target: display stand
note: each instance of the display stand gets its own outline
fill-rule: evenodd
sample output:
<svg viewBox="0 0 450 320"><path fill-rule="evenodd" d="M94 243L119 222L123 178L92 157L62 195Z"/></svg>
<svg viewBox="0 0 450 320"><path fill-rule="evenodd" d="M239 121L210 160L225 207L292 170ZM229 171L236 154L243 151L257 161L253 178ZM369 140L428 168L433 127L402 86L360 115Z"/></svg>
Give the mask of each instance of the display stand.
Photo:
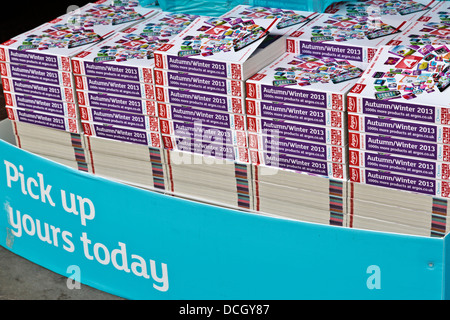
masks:
<svg viewBox="0 0 450 320"><path fill-rule="evenodd" d="M444 299L448 297L448 238L429 238L367 231L287 220L221 208L135 188L83 173L39 157L0 140L0 199L1 203L0 226L0 244L16 254L57 273L112 294L131 299L410 299ZM6 136L4 120L0 136Z"/></svg>

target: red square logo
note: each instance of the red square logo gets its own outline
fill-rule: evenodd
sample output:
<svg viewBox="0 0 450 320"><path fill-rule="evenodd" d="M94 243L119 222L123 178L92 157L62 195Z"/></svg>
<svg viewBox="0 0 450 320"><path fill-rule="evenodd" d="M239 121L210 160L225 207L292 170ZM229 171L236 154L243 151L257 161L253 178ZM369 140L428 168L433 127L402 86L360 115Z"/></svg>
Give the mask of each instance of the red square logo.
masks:
<svg viewBox="0 0 450 320"><path fill-rule="evenodd" d="M165 102L164 91L165 90L161 87L157 87L155 88L156 94L156 100L160 102Z"/></svg>
<svg viewBox="0 0 450 320"><path fill-rule="evenodd" d="M221 26L216 26L211 28L205 32L206 34L213 35L221 35L222 33L230 28L229 26L219 25Z"/></svg>
<svg viewBox="0 0 450 320"><path fill-rule="evenodd" d="M133 48L138 47L146 43L145 41L133 40L134 41L130 41L123 43L124 46Z"/></svg>
<svg viewBox="0 0 450 320"><path fill-rule="evenodd" d="M269 15L269 13L265 12L255 12L247 16L254 18L263 18Z"/></svg>
<svg viewBox="0 0 450 320"><path fill-rule="evenodd" d="M348 117L348 126L350 130L359 131L359 116L357 115L349 114Z"/></svg>
<svg viewBox="0 0 450 320"><path fill-rule="evenodd" d="M366 86L365 84L358 84L354 85L350 92L352 93L359 94L363 91Z"/></svg>
<svg viewBox="0 0 450 320"><path fill-rule="evenodd" d="M357 99L356 97L348 96L347 99L347 108L349 112L357 112Z"/></svg>
<svg viewBox="0 0 450 320"><path fill-rule="evenodd" d="M8 71L7 67L5 63L0 63L0 75L3 76L7 77L8 75Z"/></svg>
<svg viewBox="0 0 450 320"><path fill-rule="evenodd" d="M256 105L255 101L250 100L246 99L246 104L247 114L255 116L256 114Z"/></svg>
<svg viewBox="0 0 450 320"><path fill-rule="evenodd" d="M311 70L323 65L323 63L318 63L320 62L311 61L313 62L306 62L298 65L298 67L307 69Z"/></svg>
<svg viewBox="0 0 450 320"><path fill-rule="evenodd" d="M434 35L440 37L448 37L450 34L450 29L438 29L432 32L429 33L432 35Z"/></svg>
<svg viewBox="0 0 450 320"><path fill-rule="evenodd" d="M396 66L396 68L407 69L411 69L415 67L422 59L421 57L410 55L401 60Z"/></svg>
<svg viewBox="0 0 450 320"><path fill-rule="evenodd" d="M359 152L355 150L349 150L349 159L350 165L359 166Z"/></svg>
<svg viewBox="0 0 450 320"><path fill-rule="evenodd" d="M0 61L6 61L6 56L4 48L0 48Z"/></svg>
<svg viewBox="0 0 450 320"><path fill-rule="evenodd" d="M361 182L360 172L358 168L352 168L351 166L350 171L350 180L353 182Z"/></svg>
<svg viewBox="0 0 450 320"><path fill-rule="evenodd" d="M250 98L256 98L256 85L252 83L247 83L247 97Z"/></svg>
<svg viewBox="0 0 450 320"><path fill-rule="evenodd" d="M348 28L356 24L356 22L352 21L340 21L334 24L333 25L340 28Z"/></svg>
<svg viewBox="0 0 450 320"><path fill-rule="evenodd" d="M359 149L360 147L360 137L359 133L349 132L349 145L352 149L353 148Z"/></svg>

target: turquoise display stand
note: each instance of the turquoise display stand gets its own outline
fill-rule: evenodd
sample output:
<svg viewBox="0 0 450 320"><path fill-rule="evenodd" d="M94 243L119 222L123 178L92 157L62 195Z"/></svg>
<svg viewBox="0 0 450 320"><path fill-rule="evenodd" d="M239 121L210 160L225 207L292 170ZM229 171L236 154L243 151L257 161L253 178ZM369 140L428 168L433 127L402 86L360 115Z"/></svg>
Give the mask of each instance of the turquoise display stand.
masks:
<svg viewBox="0 0 450 320"><path fill-rule="evenodd" d="M159 4L162 9L166 11L190 14L205 15L217 17L229 11L238 5L248 5L262 7L267 7L314 12L323 12L331 4L336 0L323 0L319 1L315 0L304 0L300 1L288 0L275 1L271 0L214 0L203 1L197 0L158 0Z"/></svg>
<svg viewBox="0 0 450 320"><path fill-rule="evenodd" d="M111 294L131 299L376 299L447 299L448 286L447 238L441 239L390 234L284 220L211 206L139 189L113 182L57 164L17 148L0 139L0 245L29 260L55 272Z"/></svg>

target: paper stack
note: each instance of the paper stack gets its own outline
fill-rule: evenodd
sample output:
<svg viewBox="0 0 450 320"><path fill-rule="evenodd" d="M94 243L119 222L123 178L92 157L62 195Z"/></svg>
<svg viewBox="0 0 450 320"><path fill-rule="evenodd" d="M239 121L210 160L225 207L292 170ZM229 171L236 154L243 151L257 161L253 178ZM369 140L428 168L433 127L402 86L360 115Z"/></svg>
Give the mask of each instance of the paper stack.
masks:
<svg viewBox="0 0 450 320"><path fill-rule="evenodd" d="M251 180L252 174L250 164L231 160L217 158L217 157L176 150L165 150L166 159L170 186L170 191L174 195L235 209L247 210L253 210L253 197Z"/></svg>
<svg viewBox="0 0 450 320"><path fill-rule="evenodd" d="M41 126L20 121L12 121L13 130L15 137L17 147L78 170L92 173L92 168L89 153L84 138L82 134L72 133L62 130L54 129Z"/></svg>
<svg viewBox="0 0 450 320"><path fill-rule="evenodd" d="M245 81L251 74L283 53L285 49L283 37L270 35L275 28L278 19L245 20L238 18L199 18L170 42L155 53L155 71L156 95L163 143L169 158L174 159L174 154L182 155L213 163L205 166L188 164L178 165L168 161L172 167L172 189L175 194L182 194L193 197L215 199L223 205L252 210L249 162L247 143L245 111ZM196 156L203 155L203 159ZM200 178L193 179L194 175Z"/></svg>
<svg viewBox="0 0 450 320"><path fill-rule="evenodd" d="M247 124L249 135L249 144L252 164L275 169L273 174L263 175L263 169L254 166L255 191L260 211L287 215L302 220L342 225L345 212L345 182L347 178L347 147L345 102L347 93L356 81L362 74L367 64L344 60L286 53L267 67L261 70L247 81ZM331 210L329 198L331 186L336 183L342 191L340 218L335 216L336 211ZM299 194L309 195L311 202ZM289 184L289 179L298 183ZM315 185L309 185L313 180Z"/></svg>
<svg viewBox="0 0 450 320"><path fill-rule="evenodd" d="M74 71L81 120L85 135L90 137L89 149L95 173L109 176L157 189L167 188L167 183L153 179L154 167L151 155L157 155L158 165L163 164L163 158L157 106L155 96L153 73L154 65L154 51L166 43L198 17L159 11L150 18L114 35L74 57L72 62ZM126 143L137 144L134 149L143 151L135 156L128 148L133 148ZM109 144L115 151L114 157L106 156L109 152ZM157 175L164 181L163 175Z"/></svg>
<svg viewBox="0 0 450 320"><path fill-rule="evenodd" d="M170 190L166 163L163 149L148 146L144 144L133 143L86 135L85 139L92 165L92 173L127 184L151 190L165 192Z"/></svg>
<svg viewBox="0 0 450 320"><path fill-rule="evenodd" d="M429 236L443 236L447 229L446 215L447 201L450 196L449 155L450 148L448 111L450 106L447 93L450 85L450 48L447 44L433 45L401 45L381 48L359 82L353 87L348 96L348 110L350 179L354 189L352 200L354 204L350 213L353 227L380 230L388 228L395 232L419 234Z"/></svg>
<svg viewBox="0 0 450 320"><path fill-rule="evenodd" d="M138 7L130 1L126 3L133 6L114 6L112 2L100 1L94 4L89 4L74 12L59 17L47 23L14 38L0 45L0 67L8 115L13 122L19 146L45 156L57 156L63 160L78 162L74 166L89 172L90 165L84 148L76 97L74 78L72 72L71 58L86 48L122 29L155 13L157 10Z"/></svg>

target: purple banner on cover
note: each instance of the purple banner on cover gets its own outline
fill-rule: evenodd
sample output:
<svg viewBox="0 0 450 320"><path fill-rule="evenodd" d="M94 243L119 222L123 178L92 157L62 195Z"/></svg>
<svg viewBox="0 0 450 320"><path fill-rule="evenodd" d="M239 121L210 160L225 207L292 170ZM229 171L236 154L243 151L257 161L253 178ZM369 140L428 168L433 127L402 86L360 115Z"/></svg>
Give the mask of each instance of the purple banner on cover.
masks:
<svg viewBox="0 0 450 320"><path fill-rule="evenodd" d="M169 93L168 97L170 103L190 106L210 109L227 112L228 110L228 103L227 97L221 96L216 96L212 95L173 89L169 87Z"/></svg>
<svg viewBox="0 0 450 320"><path fill-rule="evenodd" d="M303 157L316 159L323 160L327 160L327 146L323 144L315 144L292 139L289 139L272 136L262 136L263 150L272 153L278 153L295 155Z"/></svg>
<svg viewBox="0 0 450 320"><path fill-rule="evenodd" d="M265 165L275 167L287 169L321 175L328 176L328 170L326 161L319 161L315 160L298 158L283 154L269 153L264 152L263 156L264 158Z"/></svg>
<svg viewBox="0 0 450 320"><path fill-rule="evenodd" d="M121 97L114 96L106 94L94 93L88 93L89 101L91 107L105 108L119 111L137 113L142 113L145 104L144 100L138 99L133 99Z"/></svg>
<svg viewBox="0 0 450 320"><path fill-rule="evenodd" d="M436 163L431 161L421 160L404 157L393 156L391 155L368 153L366 152L364 156L365 160L364 164L365 168L388 171L392 171L400 173L409 174L426 177L432 178L436 178Z"/></svg>
<svg viewBox="0 0 450 320"><path fill-rule="evenodd" d="M393 138L391 137L366 135L366 150L371 151L395 154L399 155L410 156L434 160L437 160L437 144L408 140Z"/></svg>
<svg viewBox="0 0 450 320"><path fill-rule="evenodd" d="M16 93L21 93L26 95L30 95L47 98L58 100L63 100L62 92L61 91L61 87L57 86L53 86L35 83L33 82L24 81L13 79L14 89Z"/></svg>
<svg viewBox="0 0 450 320"><path fill-rule="evenodd" d="M86 75L91 76L109 78L139 82L140 80L139 75L139 71L137 67L125 66L113 65L105 63L84 62L85 70Z"/></svg>
<svg viewBox="0 0 450 320"><path fill-rule="evenodd" d="M56 85L60 85L60 74L56 71L34 68L22 65L18 65L10 64L11 73L11 77L21 79L34 81L47 83Z"/></svg>
<svg viewBox="0 0 450 320"><path fill-rule="evenodd" d="M168 86L186 89L204 91L214 93L227 94L227 81L224 79L219 79L215 78L198 76L194 75L169 72L167 73L168 79Z"/></svg>
<svg viewBox="0 0 450 320"><path fill-rule="evenodd" d="M175 136L180 137L195 139L198 141L212 142L218 144L231 145L234 143L233 139L233 135L231 130L224 129L204 126L197 123L193 123L181 122L173 121L174 133Z"/></svg>
<svg viewBox="0 0 450 320"><path fill-rule="evenodd" d="M96 132L96 136L109 139L128 142L146 145L148 144L148 141L146 133L141 131L127 129L119 128L115 128L108 126L93 124Z"/></svg>
<svg viewBox="0 0 450 320"><path fill-rule="evenodd" d="M202 125L219 127L224 128L231 128L230 119L231 115L224 113L215 112L202 110L188 107L180 107L172 105L171 107L172 119L175 120L190 122L201 122Z"/></svg>
<svg viewBox="0 0 450 320"><path fill-rule="evenodd" d="M277 121L261 118L261 133L274 136L279 136L298 139L302 140L306 140L314 142L326 143L326 131L324 127L320 127L314 126L304 125L297 123L286 123L281 121Z"/></svg>
<svg viewBox="0 0 450 320"><path fill-rule="evenodd" d="M66 126L64 118L56 116L41 114L23 110L17 110L17 114L19 119L19 121L37 125L60 130L66 130Z"/></svg>
<svg viewBox="0 0 450 320"><path fill-rule="evenodd" d="M226 63L221 62L204 60L200 59L172 56L167 56L168 64L168 69L171 70L185 72L201 74L218 77L227 77L227 67Z"/></svg>
<svg viewBox="0 0 450 320"><path fill-rule="evenodd" d="M92 121L107 124L116 125L139 129L146 129L145 115L131 114L113 111L102 109L91 108L92 116Z"/></svg>
<svg viewBox="0 0 450 320"><path fill-rule="evenodd" d="M11 49L9 50L10 62L13 63L22 64L32 66L47 68L54 69L58 69L59 67L57 58L54 56L45 54L41 54L28 51L23 51Z"/></svg>
<svg viewBox="0 0 450 320"><path fill-rule="evenodd" d="M308 123L322 125L326 125L326 114L325 110L320 110L297 106L280 104L273 103L261 101L261 117L295 121Z"/></svg>
<svg viewBox="0 0 450 320"><path fill-rule="evenodd" d="M383 116L427 122L435 122L435 108L429 106L417 105L399 102L389 101L382 101L374 99L362 98L362 105L363 103L362 109L363 113L373 115Z"/></svg>
<svg viewBox="0 0 450 320"><path fill-rule="evenodd" d="M141 98L141 88L139 83L119 81L115 80L96 78L88 77L84 77L87 81L88 89L92 91L128 96Z"/></svg>
<svg viewBox="0 0 450 320"><path fill-rule="evenodd" d="M209 156L221 159L232 160L237 160L236 157L235 148L229 145L217 144L209 142L202 141L198 141L194 139L186 138L175 138L176 148L177 150Z"/></svg>
<svg viewBox="0 0 450 320"><path fill-rule="evenodd" d="M363 62L363 50L361 47L340 45L325 43L324 42L318 43L300 40L299 43L299 50L300 54L319 56L338 59L345 59Z"/></svg>
<svg viewBox="0 0 450 320"><path fill-rule="evenodd" d="M274 101L306 106L325 108L327 107L327 97L326 93L320 92L311 92L309 91L290 88L278 87L267 85L261 85L261 94L262 100Z"/></svg>
<svg viewBox="0 0 450 320"><path fill-rule="evenodd" d="M15 95L16 103L18 108L28 109L36 111L44 112L59 115L65 115L64 109L64 105L62 102L37 98L32 96Z"/></svg>
<svg viewBox="0 0 450 320"><path fill-rule="evenodd" d="M436 181L432 179L428 179L408 176L394 174L386 172L366 170L365 173L366 183L372 185L380 186L402 190L421 193L431 195L436 195Z"/></svg>
<svg viewBox="0 0 450 320"><path fill-rule="evenodd" d="M370 133L384 135L394 136L411 139L424 141L431 142L437 142L437 126L418 123L407 122L394 120L390 119L384 119L368 117L364 117L365 127L365 132Z"/></svg>

